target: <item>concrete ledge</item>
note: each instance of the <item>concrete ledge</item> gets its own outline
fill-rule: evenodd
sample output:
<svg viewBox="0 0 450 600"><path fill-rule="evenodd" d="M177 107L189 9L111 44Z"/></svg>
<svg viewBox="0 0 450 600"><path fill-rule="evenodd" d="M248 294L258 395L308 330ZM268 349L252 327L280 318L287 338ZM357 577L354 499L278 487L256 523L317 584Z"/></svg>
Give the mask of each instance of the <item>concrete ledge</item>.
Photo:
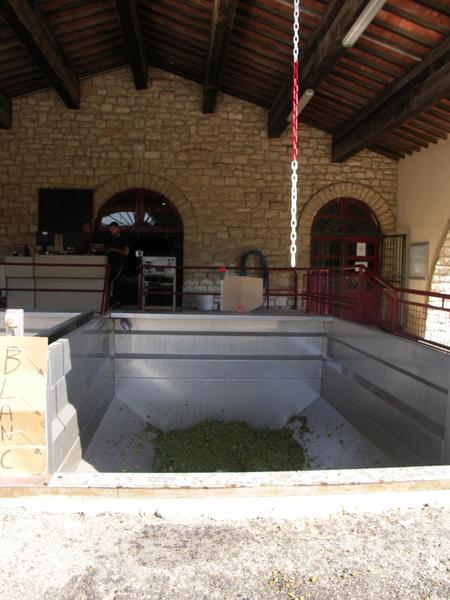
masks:
<svg viewBox="0 0 450 600"><path fill-rule="evenodd" d="M53 496L74 496L124 498L156 497L161 498L266 497L357 494L432 491L450 491L450 466L413 467L378 469L359 469L299 472L181 474L154 474L90 473L86 474L58 473L49 478L3 478L0 482L0 498L9 498L38 495Z"/></svg>

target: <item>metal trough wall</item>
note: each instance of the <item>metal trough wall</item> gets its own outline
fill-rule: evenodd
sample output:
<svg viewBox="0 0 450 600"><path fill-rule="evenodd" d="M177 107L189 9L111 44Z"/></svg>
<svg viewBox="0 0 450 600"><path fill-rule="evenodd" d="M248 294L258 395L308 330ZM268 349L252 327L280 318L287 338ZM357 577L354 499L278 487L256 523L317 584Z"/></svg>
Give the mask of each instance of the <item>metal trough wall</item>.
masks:
<svg viewBox="0 0 450 600"><path fill-rule="evenodd" d="M90 369L83 367L86 384L78 389L76 380L80 354L90 351L83 341L83 331L98 327L94 313L44 312L25 312L24 317L24 337L10 336L3 332L2 341L2 401L0 405L0 477L17 473L40 474L56 470L68 453L67 448L71 435L72 421L80 418L82 411L76 412L74 404L79 396L88 396L95 387L94 380L86 379ZM111 394L113 388L111 375Z"/></svg>
<svg viewBox="0 0 450 600"><path fill-rule="evenodd" d="M113 315L114 324L115 372L115 393L118 400L129 407L142 418L165 431L189 426L204 419L243 420L254 426L282 427L291 415L299 413L320 396L322 360L325 349L325 325L329 318L235 316L219 315L204 316L124 315L117 318Z"/></svg>
<svg viewBox="0 0 450 600"><path fill-rule="evenodd" d="M49 345L48 350L48 381L46 423L48 454L48 472L52 473L59 470L69 471L75 469L82 457L114 395L112 340L112 324L110 318L100 317L89 321L81 327Z"/></svg>
<svg viewBox="0 0 450 600"><path fill-rule="evenodd" d="M327 317L243 315L114 314L97 318L49 346L49 375L47 413L47 429L49 453L49 472L76 470L104 415L113 402L121 407L113 426L114 434L128 431L124 419L130 415L143 425L149 422L165 431L189 426L208 418L224 420L244 420L255 426L282 427L291 416L300 413L322 396L398 466L449 463L449 354L365 327Z"/></svg>
<svg viewBox="0 0 450 600"><path fill-rule="evenodd" d="M450 464L450 407L449 388L450 354L425 345L396 337L378 330L335 319L327 325L328 349L324 363L322 393L323 397L399 465Z"/></svg>

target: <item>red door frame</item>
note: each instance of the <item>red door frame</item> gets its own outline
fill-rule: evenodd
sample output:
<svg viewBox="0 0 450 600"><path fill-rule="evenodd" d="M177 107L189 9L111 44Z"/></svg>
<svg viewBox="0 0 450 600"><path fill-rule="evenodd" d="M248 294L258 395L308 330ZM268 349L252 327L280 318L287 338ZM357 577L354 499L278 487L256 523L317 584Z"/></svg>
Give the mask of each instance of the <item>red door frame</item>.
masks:
<svg viewBox="0 0 450 600"><path fill-rule="evenodd" d="M358 200L351 198L338 198L323 206L315 216L311 231L311 249L310 264L312 268L316 267L315 260L320 259L330 259L339 260L339 267L350 267L357 261L372 263L372 270L378 275L380 267L381 228L375 215L368 205ZM314 248L314 242L331 242L336 241L341 242L339 255L327 252L316 254ZM337 232L324 233L314 230L320 219L326 219L336 222ZM351 232L351 223L358 222L368 223L372 224L374 233L370 235ZM349 254L349 244L366 243L366 255ZM351 214L352 207L358 208L363 214L357 215ZM373 255L367 255L368 244L373 244ZM337 212L331 211L336 203L338 208Z"/></svg>
<svg viewBox="0 0 450 600"><path fill-rule="evenodd" d="M364 264L378 275L380 267L381 229L377 219L372 210L363 202L350 198L338 198L328 203L319 210L314 219L311 232L311 252L310 261L311 267L322 267L324 261L337 263L337 267L350 267L348 271L343 274L330 275L325 285L326 289L325 293L329 298L329 313L342 318L348 318L352 316L361 294L359 274L350 268L359 262ZM358 234L353 231L352 225L359 222L372 224L373 235ZM329 248L332 242L338 242L336 250L340 253L323 252L315 253L315 242L326 242ZM320 222L320 219L331 221L329 232L313 231ZM358 255L355 248L354 252L350 255L350 245L359 243L366 243L365 254ZM358 210L356 215L351 212L355 206ZM371 244L373 252L368 253ZM333 303L333 297L337 302Z"/></svg>

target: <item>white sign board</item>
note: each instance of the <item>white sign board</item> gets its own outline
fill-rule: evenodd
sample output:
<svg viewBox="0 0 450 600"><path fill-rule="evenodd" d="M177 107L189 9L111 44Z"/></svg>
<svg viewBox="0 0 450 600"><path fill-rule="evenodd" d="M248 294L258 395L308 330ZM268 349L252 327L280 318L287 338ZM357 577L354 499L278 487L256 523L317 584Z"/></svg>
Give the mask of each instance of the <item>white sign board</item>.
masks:
<svg viewBox="0 0 450 600"><path fill-rule="evenodd" d="M427 279L428 268L429 242L424 242L422 243L414 243L410 245L409 277L412 279Z"/></svg>
<svg viewBox="0 0 450 600"><path fill-rule="evenodd" d="M366 251L367 244L364 242L357 242L356 245L356 255L359 256L366 256L366 255L367 249Z"/></svg>

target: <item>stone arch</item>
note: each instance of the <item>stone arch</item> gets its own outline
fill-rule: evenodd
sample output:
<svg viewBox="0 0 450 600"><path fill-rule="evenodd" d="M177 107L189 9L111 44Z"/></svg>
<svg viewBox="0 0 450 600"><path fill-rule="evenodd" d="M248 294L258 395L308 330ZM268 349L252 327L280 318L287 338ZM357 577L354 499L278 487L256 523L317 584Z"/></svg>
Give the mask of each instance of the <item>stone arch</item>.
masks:
<svg viewBox="0 0 450 600"><path fill-rule="evenodd" d="M439 293L450 294L450 221L448 221L442 237L440 246L438 250L438 254L434 263L430 282L429 291ZM431 341L446 345L450 345L450 315L442 312L429 309L427 314L425 338ZM430 298L430 304L435 304L441 306L441 300Z"/></svg>
<svg viewBox="0 0 450 600"><path fill-rule="evenodd" d="M94 199L94 214L97 215L98 211L103 205L107 201L115 195L127 189L134 188L145 188L162 194L174 204L182 219L184 228L190 228L193 224L194 212L192 203L178 187L168 180L158 175L150 173L129 173L115 176L95 190Z"/></svg>
<svg viewBox="0 0 450 600"><path fill-rule="evenodd" d="M321 207L332 200L342 197L350 197L364 202L371 208L378 219L381 229L383 233L392 233L395 229L395 216L393 210L382 196L377 192L368 186L356 183L343 182L341 183L331 184L315 192L306 202L300 211L298 220L299 224L298 231L299 241L298 254L300 267L308 267L310 263L310 252L311 230L314 218Z"/></svg>
<svg viewBox="0 0 450 600"><path fill-rule="evenodd" d="M429 290L439 292L444 288L447 290L440 293L450 294L450 220L449 220L440 239L440 243L432 266L431 277L429 286Z"/></svg>

